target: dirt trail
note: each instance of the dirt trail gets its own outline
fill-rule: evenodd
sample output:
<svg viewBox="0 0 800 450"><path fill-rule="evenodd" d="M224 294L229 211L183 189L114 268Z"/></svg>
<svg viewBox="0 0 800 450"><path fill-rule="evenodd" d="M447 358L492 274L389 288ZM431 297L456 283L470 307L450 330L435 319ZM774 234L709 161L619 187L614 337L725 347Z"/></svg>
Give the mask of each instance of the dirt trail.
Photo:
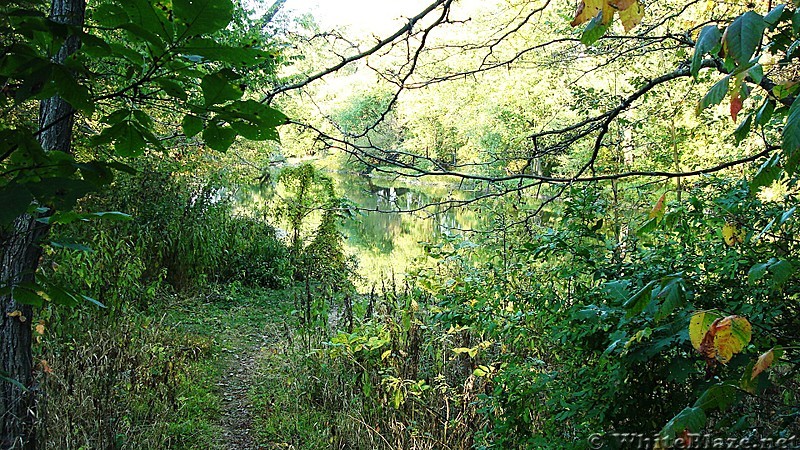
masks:
<svg viewBox="0 0 800 450"><path fill-rule="evenodd" d="M259 450L269 448L257 443L257 437L253 429L253 418L250 392L259 370L261 357L266 348L274 344L276 338L272 335L273 327L266 326L264 317L271 314L265 309L254 314L254 310L250 309L251 317L234 310L228 317L231 322L225 327L227 331L223 336L221 346L223 357L221 376L217 382L221 408L219 447L232 450Z"/></svg>
<svg viewBox="0 0 800 450"><path fill-rule="evenodd" d="M257 347L245 344L238 348L231 348L227 366L217 384L220 392L222 417L220 423L223 431L220 437L221 448L242 450L259 449L251 432L252 419L250 410L251 406L248 394L251 384L250 380L257 366L256 361Z"/></svg>

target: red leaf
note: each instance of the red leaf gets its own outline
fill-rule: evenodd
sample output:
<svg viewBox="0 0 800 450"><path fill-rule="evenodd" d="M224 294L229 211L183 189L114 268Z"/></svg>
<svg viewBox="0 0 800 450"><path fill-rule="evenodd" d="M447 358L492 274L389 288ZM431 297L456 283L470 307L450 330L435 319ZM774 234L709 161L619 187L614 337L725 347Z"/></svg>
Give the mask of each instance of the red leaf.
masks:
<svg viewBox="0 0 800 450"><path fill-rule="evenodd" d="M743 101L741 97L738 92L731 98L730 109L731 116L734 122L736 122L738 114L741 110L743 105Z"/></svg>

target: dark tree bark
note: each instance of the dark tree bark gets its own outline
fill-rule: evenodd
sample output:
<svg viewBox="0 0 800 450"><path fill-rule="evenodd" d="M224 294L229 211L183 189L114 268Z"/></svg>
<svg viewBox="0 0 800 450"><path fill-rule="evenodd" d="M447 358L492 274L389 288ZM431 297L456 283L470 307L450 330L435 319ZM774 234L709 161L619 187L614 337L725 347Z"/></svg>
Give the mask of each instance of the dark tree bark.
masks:
<svg viewBox="0 0 800 450"><path fill-rule="evenodd" d="M0 381L0 449L35 449L35 400L36 388L32 372L31 329L32 307L21 303L11 294L0 295L2 313L0 320L0 370L6 378ZM23 214L14 221L13 226L0 237L0 286L14 286L20 283L33 281L42 251L39 242L48 232L48 227L37 221L35 215ZM42 147L47 151L70 151L75 109L60 97L53 97L40 102L39 126L42 131L39 136ZM53 0L50 13L52 21L73 25L83 25L86 4L84 0ZM54 57L54 62L60 64L80 46L77 36L71 36ZM19 383L11 383L9 379Z"/></svg>

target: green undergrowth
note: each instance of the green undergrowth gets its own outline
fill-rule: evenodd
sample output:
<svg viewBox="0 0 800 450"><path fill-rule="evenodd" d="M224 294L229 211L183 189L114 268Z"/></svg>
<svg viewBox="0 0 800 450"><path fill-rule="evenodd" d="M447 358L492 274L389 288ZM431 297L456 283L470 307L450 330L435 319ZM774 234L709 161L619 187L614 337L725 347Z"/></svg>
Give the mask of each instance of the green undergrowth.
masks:
<svg viewBox="0 0 800 450"><path fill-rule="evenodd" d="M267 325L281 318L278 302L282 295L271 291L243 290L237 285L229 285L184 298L166 297L158 300L145 312L129 313L123 318L107 316L103 310L47 311L42 315L44 327L37 346L37 360L43 387L43 406L48 413L42 417L43 426L39 444L41 448L180 449L210 449L227 448L220 440L222 407L219 380L228 369L234 354L248 351L262 339ZM83 328L69 327L67 323L83 323ZM73 320L78 314L83 320Z"/></svg>
<svg viewBox="0 0 800 450"><path fill-rule="evenodd" d="M46 413L41 416L39 446L46 449L65 448L92 449L213 448L219 405L213 386L219 372L214 341L207 335L187 332L164 317L141 313L127 315L124 320L106 316L97 311L82 311L84 328L72 330L64 326L44 329L36 348L41 390L39 408ZM57 314L52 314L48 325L57 320Z"/></svg>

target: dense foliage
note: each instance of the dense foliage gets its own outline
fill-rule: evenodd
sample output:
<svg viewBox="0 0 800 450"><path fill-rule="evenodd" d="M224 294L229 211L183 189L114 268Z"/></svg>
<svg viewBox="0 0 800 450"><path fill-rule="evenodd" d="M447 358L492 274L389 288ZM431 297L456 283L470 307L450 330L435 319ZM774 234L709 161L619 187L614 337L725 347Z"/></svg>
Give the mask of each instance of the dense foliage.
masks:
<svg viewBox="0 0 800 450"><path fill-rule="evenodd" d="M576 11L548 2L480 2L437 0L385 40L367 44L319 29L312 18L278 14L285 2L278 0L260 17L229 0L109 1L11 1L0 7L4 54L0 58L0 296L3 302L0 351L0 448L254 448L451 449L688 447L723 442L796 445L800 417L798 165L800 161L800 10L797 3L733 5L712 1L581 0ZM339 171L370 177L367 187L381 193L373 205L353 204L364 193L338 179ZM395 224L370 228L360 208L409 213ZM419 245L403 267L393 247ZM424 183L438 183L436 195L423 196L414 190Z"/></svg>

